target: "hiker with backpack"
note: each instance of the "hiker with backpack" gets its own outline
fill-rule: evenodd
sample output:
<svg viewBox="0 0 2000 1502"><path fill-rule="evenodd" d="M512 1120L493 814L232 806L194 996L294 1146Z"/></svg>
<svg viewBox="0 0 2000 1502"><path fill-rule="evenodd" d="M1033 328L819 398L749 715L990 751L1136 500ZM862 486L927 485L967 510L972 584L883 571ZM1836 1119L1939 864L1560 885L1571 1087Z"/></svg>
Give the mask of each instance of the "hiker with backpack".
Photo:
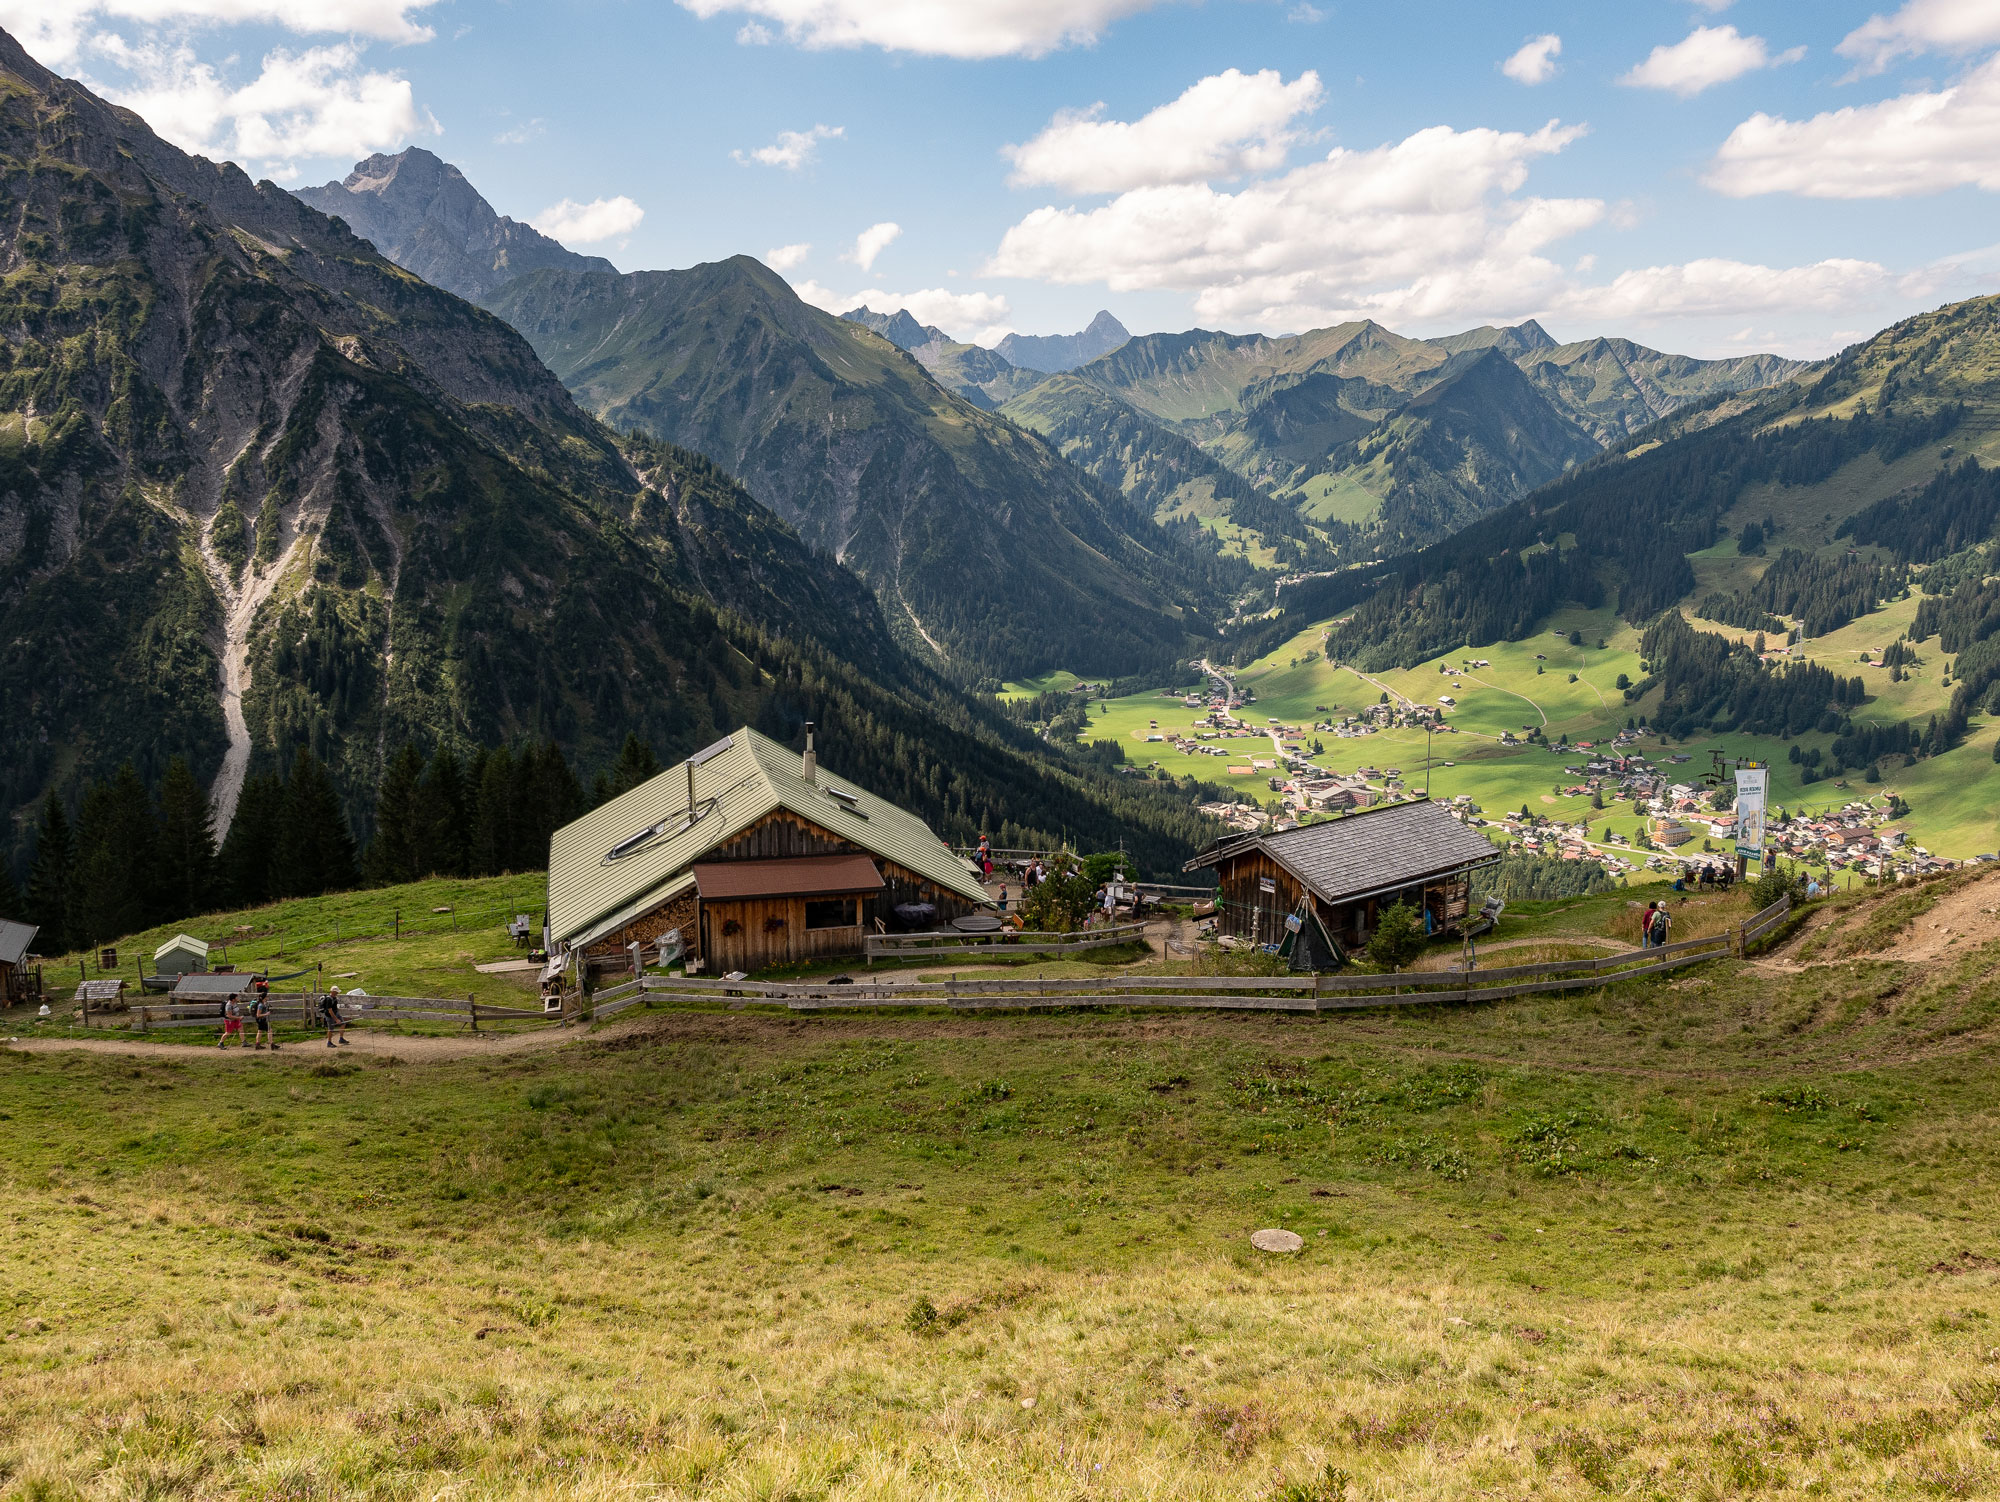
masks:
<svg viewBox="0 0 2000 1502"><path fill-rule="evenodd" d="M1664 948L1668 942L1672 919L1664 902L1656 905L1650 920L1651 947Z"/></svg>
<svg viewBox="0 0 2000 1502"><path fill-rule="evenodd" d="M257 1036L255 1047L258 1051L277 1051L278 1047L273 1038L271 1022L272 1010L270 1005L268 984L260 980L254 991L251 1013Z"/></svg>
<svg viewBox="0 0 2000 1502"><path fill-rule="evenodd" d="M339 1034L338 1042L340 1046L349 1046L345 1034L345 1022L340 1010L340 989L335 985L322 1000L322 1016L326 1037L326 1046L332 1049L335 1045L335 1033Z"/></svg>
<svg viewBox="0 0 2000 1502"><path fill-rule="evenodd" d="M1654 914L1660 905L1656 902L1649 902L1642 916L1640 927L1640 938L1639 942L1642 949L1651 947L1652 926Z"/></svg>
<svg viewBox="0 0 2000 1502"><path fill-rule="evenodd" d="M218 1049L224 1049L232 1035L236 1037L240 1047L248 1046L242 1032L242 1013L238 995L233 993L225 999L222 1011L222 1036L218 1043Z"/></svg>

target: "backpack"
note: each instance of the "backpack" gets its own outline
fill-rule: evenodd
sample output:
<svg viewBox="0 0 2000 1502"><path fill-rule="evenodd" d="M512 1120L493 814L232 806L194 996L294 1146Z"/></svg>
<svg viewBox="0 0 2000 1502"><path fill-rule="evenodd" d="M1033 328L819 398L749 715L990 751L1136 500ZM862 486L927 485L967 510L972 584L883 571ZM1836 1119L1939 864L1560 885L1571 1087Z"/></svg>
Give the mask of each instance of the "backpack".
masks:
<svg viewBox="0 0 2000 1502"><path fill-rule="evenodd" d="M1665 943L1670 921L1664 908L1656 910L1651 926L1651 935L1656 945Z"/></svg>

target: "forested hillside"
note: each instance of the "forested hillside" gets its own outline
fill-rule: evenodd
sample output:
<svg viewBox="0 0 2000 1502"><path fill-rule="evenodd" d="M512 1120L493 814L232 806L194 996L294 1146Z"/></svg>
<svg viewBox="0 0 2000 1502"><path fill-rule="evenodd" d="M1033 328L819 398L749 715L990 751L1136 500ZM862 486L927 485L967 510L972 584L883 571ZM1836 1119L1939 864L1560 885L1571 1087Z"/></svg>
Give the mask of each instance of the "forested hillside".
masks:
<svg viewBox="0 0 2000 1502"><path fill-rule="evenodd" d="M1205 622L1248 577L1194 534L1167 532L1115 490L1094 485L1039 439L949 393L912 357L869 329L802 303L782 279L749 257L689 269L619 275L540 272L503 287L489 305L522 331L586 406L620 429L637 429L708 455L810 540L854 569L878 591L892 630L963 678L1012 677L1059 667L1109 675L1172 662L1211 631Z"/></svg>
<svg viewBox="0 0 2000 1502"><path fill-rule="evenodd" d="M408 748L424 762L558 750L586 788L634 733L666 761L747 720L783 739L817 719L829 762L961 836L1001 827L1142 849L1151 868L1166 870L1201 833L1186 790L1113 778L1049 748L902 654L867 588L702 457L648 439L622 442L582 410L507 324L393 266L342 227L284 192L166 146L135 117L46 72L0 35L0 247L13 269L0 290L0 692L0 798L15 816L5 863L25 876L51 792L103 863L149 849L148 798L184 811L186 785L213 791L218 834L314 769L303 785L365 847L385 773ZM341 867L316 839L303 881ZM280 848L280 823L264 824L262 844Z"/></svg>

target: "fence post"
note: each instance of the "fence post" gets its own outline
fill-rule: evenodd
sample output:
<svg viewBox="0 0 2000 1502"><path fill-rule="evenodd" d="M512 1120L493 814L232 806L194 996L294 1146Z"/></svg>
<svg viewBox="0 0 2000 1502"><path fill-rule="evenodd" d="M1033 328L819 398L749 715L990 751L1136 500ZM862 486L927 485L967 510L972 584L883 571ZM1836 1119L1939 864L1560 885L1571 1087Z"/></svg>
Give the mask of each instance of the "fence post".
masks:
<svg viewBox="0 0 2000 1502"><path fill-rule="evenodd" d="M470 1015L470 1030L476 1033L478 1029L476 996L469 996L468 1000Z"/></svg>

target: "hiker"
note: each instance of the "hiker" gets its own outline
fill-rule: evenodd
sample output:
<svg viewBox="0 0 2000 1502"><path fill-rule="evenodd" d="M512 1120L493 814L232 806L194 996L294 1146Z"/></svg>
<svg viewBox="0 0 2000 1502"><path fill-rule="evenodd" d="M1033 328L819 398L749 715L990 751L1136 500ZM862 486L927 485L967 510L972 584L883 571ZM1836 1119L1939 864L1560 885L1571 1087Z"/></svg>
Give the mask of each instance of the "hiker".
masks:
<svg viewBox="0 0 2000 1502"><path fill-rule="evenodd" d="M1667 946L1672 919L1665 904L1662 903L1656 906L1650 921L1650 929L1652 940L1652 947L1658 948Z"/></svg>
<svg viewBox="0 0 2000 1502"><path fill-rule="evenodd" d="M1641 924L1640 945L1641 949L1651 947L1651 938L1653 917L1660 904L1656 902L1649 902L1642 916Z"/></svg>
<svg viewBox="0 0 2000 1502"><path fill-rule="evenodd" d="M326 1034L326 1046L332 1049L335 1045L335 1032L339 1033L339 1046L349 1046L345 1034L345 1024L340 1009L340 989L335 985L326 995L322 1004L322 1017Z"/></svg>
<svg viewBox="0 0 2000 1502"><path fill-rule="evenodd" d="M271 1027L272 1012L269 1000L268 984L260 980L254 992L251 1015L255 1025L257 1036L255 1047L258 1051L264 1051L268 1047L270 1051L277 1051L278 1046L273 1039Z"/></svg>
<svg viewBox="0 0 2000 1502"><path fill-rule="evenodd" d="M222 1013L223 1021L221 1038L218 1043L218 1049L226 1048L227 1043L232 1035L236 1036L240 1047L247 1045L242 1033L242 1015L238 994L232 993L225 1000Z"/></svg>

